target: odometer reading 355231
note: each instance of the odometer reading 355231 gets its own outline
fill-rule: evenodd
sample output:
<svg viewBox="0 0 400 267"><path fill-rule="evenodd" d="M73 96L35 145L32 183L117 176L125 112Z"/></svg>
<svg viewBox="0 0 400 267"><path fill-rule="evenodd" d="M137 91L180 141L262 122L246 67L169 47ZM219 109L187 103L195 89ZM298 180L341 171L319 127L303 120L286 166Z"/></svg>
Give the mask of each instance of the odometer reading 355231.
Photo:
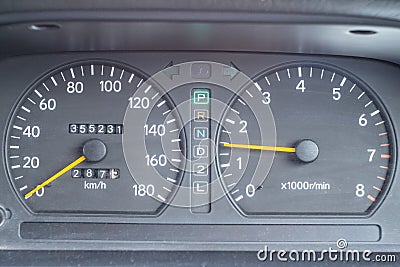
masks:
<svg viewBox="0 0 400 267"><path fill-rule="evenodd" d="M41 78L30 87L18 103L10 120L7 135L6 159L11 182L21 199L31 211L36 212L112 213L127 213L149 215L158 214L174 193L175 184L179 184L181 177L180 171L176 172L165 154L178 159L182 156L182 152L164 151L161 145L161 137L173 140L183 140L180 132L170 130L179 128L179 118L170 123L165 123L167 116L175 116L169 111L174 107L166 95L159 95L156 91L144 97L134 97L146 77L140 72L117 63L104 61L86 61L71 64L52 71ZM154 145L150 152L140 151L134 147L130 148L141 155L136 160L141 169L141 174L146 176L146 169L154 168L154 160L161 161L159 173L163 176L167 176L175 182L164 183L161 188L158 184L145 183L147 177L140 177L142 182L137 183L126 165L122 147L123 125L126 108L131 109L135 124L148 143ZM181 142L173 142L169 150L180 151ZM145 117L135 117L135 112L149 114ZM163 105L157 106L161 101Z"/></svg>
<svg viewBox="0 0 400 267"><path fill-rule="evenodd" d="M250 92L244 91L234 99L228 108L219 133L218 163L221 177L232 200L245 215L286 214L307 214L322 215L333 214L364 215L369 213L382 199L392 177L395 145L390 121L384 108L368 87L349 74L331 66L310 63L306 64L301 63L281 66L258 77L255 81L256 89ZM257 121L264 120L262 114L254 114L253 109L263 110L264 105L264 110L271 109L276 127L276 141L263 139ZM275 154L270 171L264 173L264 177L254 177L254 171L258 168L257 164L268 164L268 160L259 157L261 151ZM256 95L261 96L255 107L250 105ZM238 173L243 173L242 179L236 183Z"/></svg>

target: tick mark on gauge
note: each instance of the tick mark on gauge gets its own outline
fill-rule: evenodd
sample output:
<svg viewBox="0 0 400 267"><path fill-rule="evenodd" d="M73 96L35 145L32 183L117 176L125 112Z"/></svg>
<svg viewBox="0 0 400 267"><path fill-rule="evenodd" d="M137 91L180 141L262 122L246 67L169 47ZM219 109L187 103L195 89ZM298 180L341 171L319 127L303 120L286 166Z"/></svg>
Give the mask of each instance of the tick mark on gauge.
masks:
<svg viewBox="0 0 400 267"><path fill-rule="evenodd" d="M160 195L158 193L157 197L164 202L166 201L166 199Z"/></svg>
<svg viewBox="0 0 400 267"><path fill-rule="evenodd" d="M113 65L111 68L110 75L110 77L113 77L115 68Z"/></svg>
<svg viewBox="0 0 400 267"><path fill-rule="evenodd" d="M74 79L75 77L75 72L74 74L73 68L70 68L71 77Z"/></svg>
<svg viewBox="0 0 400 267"><path fill-rule="evenodd" d="M85 75L84 74L84 70L83 66L80 66L81 72L81 76L84 77Z"/></svg>
<svg viewBox="0 0 400 267"><path fill-rule="evenodd" d="M380 192L383 191L381 189L375 186L373 186L374 189Z"/></svg>
<svg viewBox="0 0 400 267"><path fill-rule="evenodd" d="M176 180L168 177L166 179L171 182L174 183L176 183Z"/></svg>
<svg viewBox="0 0 400 267"><path fill-rule="evenodd" d="M28 113L29 113L31 112L32 111L24 106L21 107L21 108Z"/></svg>
<svg viewBox="0 0 400 267"><path fill-rule="evenodd" d="M241 195L239 196L234 200L237 202L243 199L243 195Z"/></svg>
<svg viewBox="0 0 400 267"><path fill-rule="evenodd" d="M364 107L366 108L367 107L373 102L371 101L369 101Z"/></svg>
<svg viewBox="0 0 400 267"><path fill-rule="evenodd" d="M280 77L278 73L279 72L276 72L276 76L278 81L280 82Z"/></svg>
<svg viewBox="0 0 400 267"><path fill-rule="evenodd" d="M231 109L232 111L239 115L240 113L240 112L232 108Z"/></svg>
<svg viewBox="0 0 400 267"><path fill-rule="evenodd" d="M95 75L94 74L94 65L92 64L90 68L91 70L91 76Z"/></svg>
<svg viewBox="0 0 400 267"><path fill-rule="evenodd" d="M158 109L159 108L167 102L164 100L158 104L157 105Z"/></svg>
<svg viewBox="0 0 400 267"><path fill-rule="evenodd" d="M359 100L364 96L365 92L362 92L358 97L357 99Z"/></svg>
<svg viewBox="0 0 400 267"><path fill-rule="evenodd" d="M58 84L53 76L52 75L51 79L54 85L57 86L58 86Z"/></svg>
<svg viewBox="0 0 400 267"><path fill-rule="evenodd" d="M26 121L26 119L20 116L17 116L17 118L23 121Z"/></svg>
<svg viewBox="0 0 400 267"><path fill-rule="evenodd" d="M10 136L11 138L16 139L21 139L21 137L17 136Z"/></svg>
<svg viewBox="0 0 400 267"><path fill-rule="evenodd" d="M163 189L169 192L171 192L171 190L165 187L163 187Z"/></svg>
<svg viewBox="0 0 400 267"><path fill-rule="evenodd" d="M298 77L301 78L302 76L302 68L300 67L298 67Z"/></svg>
<svg viewBox="0 0 400 267"><path fill-rule="evenodd" d="M13 128L18 130L22 130L22 127L14 125L13 124Z"/></svg>
<svg viewBox="0 0 400 267"><path fill-rule="evenodd" d="M128 83L131 83L134 77L134 76L133 72L130 76L129 81L128 79Z"/></svg>
<svg viewBox="0 0 400 267"><path fill-rule="evenodd" d="M335 77L335 71L332 76L330 82L331 80L331 84L332 83Z"/></svg>
<svg viewBox="0 0 400 267"><path fill-rule="evenodd" d="M235 121L232 120L227 118L226 121L227 122L233 125L235 124Z"/></svg>
<svg viewBox="0 0 400 267"><path fill-rule="evenodd" d="M384 178L385 177L377 176L377 179L379 179L383 181L387 180Z"/></svg>
<svg viewBox="0 0 400 267"><path fill-rule="evenodd" d="M379 113L381 112L378 110L375 111L370 114L371 118L372 117L378 114Z"/></svg>
<svg viewBox="0 0 400 267"><path fill-rule="evenodd" d="M105 75L104 74L104 65L101 65L101 76Z"/></svg>
<svg viewBox="0 0 400 267"><path fill-rule="evenodd" d="M321 72L320 79L323 79L324 73L324 69L322 69Z"/></svg>
<svg viewBox="0 0 400 267"><path fill-rule="evenodd" d="M176 121L175 119L172 119L166 122L168 124L172 123Z"/></svg>
<svg viewBox="0 0 400 267"><path fill-rule="evenodd" d="M384 121L381 121L377 123L376 122L375 126L378 126L384 123Z"/></svg>
<svg viewBox="0 0 400 267"><path fill-rule="evenodd" d="M172 111L170 110L168 110L164 112L163 111L162 115L165 115L169 113L170 112Z"/></svg>
<svg viewBox="0 0 400 267"><path fill-rule="evenodd" d="M228 188L230 188L236 185L236 183L232 183L228 185ZM225 175L224 177L226 177Z"/></svg>
<svg viewBox="0 0 400 267"><path fill-rule="evenodd" d="M391 157L391 155L387 154L381 154L381 158L388 159L392 158Z"/></svg>
<svg viewBox="0 0 400 267"><path fill-rule="evenodd" d="M246 106L246 103L239 98L238 97L238 101L243 105Z"/></svg>
<svg viewBox="0 0 400 267"><path fill-rule="evenodd" d="M46 84L44 83L42 83L42 84L47 91L50 91Z"/></svg>
<svg viewBox="0 0 400 267"><path fill-rule="evenodd" d="M122 69L119 79L121 80L124 74L124 69Z"/></svg>
<svg viewBox="0 0 400 267"><path fill-rule="evenodd" d="M340 86L343 87L347 79L346 77L343 77L342 82L341 80Z"/></svg>
<svg viewBox="0 0 400 267"><path fill-rule="evenodd" d="M19 191L23 191L27 189L28 188L26 184L25 186L24 186L20 188L19 187Z"/></svg>
<svg viewBox="0 0 400 267"><path fill-rule="evenodd" d="M231 194L235 194L235 193L239 192L239 189L237 189L233 191L232 190Z"/></svg>
<svg viewBox="0 0 400 267"><path fill-rule="evenodd" d="M267 76L265 76L265 79L268 85L270 85L270 82Z"/></svg>
<svg viewBox="0 0 400 267"><path fill-rule="evenodd" d="M373 202L377 201L376 200L375 198L370 195L368 195L367 198Z"/></svg>
<svg viewBox="0 0 400 267"><path fill-rule="evenodd" d="M36 105L36 102L32 100L32 99L28 97L27 99L33 104Z"/></svg>
<svg viewBox="0 0 400 267"><path fill-rule="evenodd" d="M254 83L256 87L258 90L259 91L260 91L261 93L262 89L258 83L256 82Z"/></svg>
<svg viewBox="0 0 400 267"><path fill-rule="evenodd" d="M230 163L225 163L227 164L221 164L222 169L223 168L226 168L230 166Z"/></svg>
<svg viewBox="0 0 400 267"><path fill-rule="evenodd" d="M65 77L63 73L64 72L60 72L60 74L64 82L66 81Z"/></svg>
<svg viewBox="0 0 400 267"><path fill-rule="evenodd" d="M136 87L138 87L136 88L140 87L141 83L142 85L143 79L141 79L137 85Z"/></svg>
<svg viewBox="0 0 400 267"><path fill-rule="evenodd" d="M35 88L34 92L41 98L43 97L41 93L37 90Z"/></svg>
<svg viewBox="0 0 400 267"><path fill-rule="evenodd" d="M252 99L253 97L253 96L247 89L246 92Z"/></svg>
<svg viewBox="0 0 400 267"><path fill-rule="evenodd" d="M287 68L287 73L289 80L291 77L290 70L288 69Z"/></svg>
<svg viewBox="0 0 400 267"><path fill-rule="evenodd" d="M147 94L152 87L152 85L150 85L145 89L144 93Z"/></svg>
<svg viewBox="0 0 400 267"><path fill-rule="evenodd" d="M17 169L21 167L20 165L14 165L10 167L13 169Z"/></svg>

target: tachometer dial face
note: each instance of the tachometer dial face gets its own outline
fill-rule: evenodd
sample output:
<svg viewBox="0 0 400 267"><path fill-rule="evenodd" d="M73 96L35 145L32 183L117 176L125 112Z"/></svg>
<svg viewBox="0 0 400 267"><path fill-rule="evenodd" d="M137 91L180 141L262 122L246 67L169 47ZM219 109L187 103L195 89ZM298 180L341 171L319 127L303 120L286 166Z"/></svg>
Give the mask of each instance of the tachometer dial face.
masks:
<svg viewBox="0 0 400 267"><path fill-rule="evenodd" d="M255 80L257 89L262 93L258 109L268 106L272 111L276 127L276 141L262 139L262 133L258 126L261 115L253 113L248 104L256 92L244 92L233 99L226 113L219 131L218 164L221 177L230 197L240 211L247 215L280 214L312 214L319 215L338 214L365 215L372 211L383 198L392 177L395 146L391 124L384 108L368 87L349 74L333 67L310 63L311 64L293 64L279 67L260 76ZM255 177L254 173L259 162L268 164L268 160L259 157L261 152L275 153L272 166L269 172L265 172L263 177ZM239 173L244 173L237 183L231 181L237 181Z"/></svg>
<svg viewBox="0 0 400 267"><path fill-rule="evenodd" d="M174 169L168 158L181 159L184 150L182 146L184 138L181 132L171 130L179 128L179 118L170 111L174 105L167 96L151 97L157 93L153 91L151 96L139 98L133 96L139 89L145 78L140 72L114 62L98 61L84 61L65 66L51 72L40 79L29 88L17 105L10 119L6 140L6 159L11 182L20 198L30 210L37 213L44 212L109 213L157 214L163 209L164 203L175 194L175 185L180 183L181 172ZM122 137L124 133L124 117L127 108L132 109L132 113L146 111L147 117L138 117L134 122L140 134L144 136L151 149L142 153L135 147L129 148L141 155L137 159L142 175L146 175L146 170L153 168L156 161L162 177L170 177L172 181L160 185L147 183L144 176L139 184L130 173L125 162L122 146ZM161 145L161 136L167 140L181 140L170 144L169 151L164 152ZM163 102L162 106L151 108L159 104L155 101ZM166 123L167 114L172 122Z"/></svg>

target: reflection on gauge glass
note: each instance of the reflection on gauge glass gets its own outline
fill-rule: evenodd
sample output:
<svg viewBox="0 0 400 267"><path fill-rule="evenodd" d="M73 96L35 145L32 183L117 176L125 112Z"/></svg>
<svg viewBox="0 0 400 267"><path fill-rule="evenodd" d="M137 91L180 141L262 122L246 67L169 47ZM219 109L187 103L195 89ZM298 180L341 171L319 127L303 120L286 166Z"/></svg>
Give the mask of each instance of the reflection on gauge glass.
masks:
<svg viewBox="0 0 400 267"><path fill-rule="evenodd" d="M395 146L394 137L389 118L383 106L367 86L348 73L334 67L310 63L311 64L293 64L282 66L261 75L255 81L256 86L263 96L258 104L271 107L276 126L276 144L268 144L269 140L262 140L257 121L246 103L252 98L251 94L244 92L234 98L226 112L219 131L218 164L221 177L231 199L242 213L249 215L278 214L311 214L318 215L341 214L352 214L365 215L372 211L382 200L392 178ZM260 151L268 151L275 154L271 170L264 173L264 177L254 177L254 171L257 167ZM245 172L239 182L231 182L239 179L235 176L240 172ZM233 134L242 135L242 140L232 139Z"/></svg>
<svg viewBox="0 0 400 267"><path fill-rule="evenodd" d="M168 124L163 123L167 113L171 116L176 115L166 112L172 109L173 104L167 96L139 98L133 96L144 81L145 77L141 72L114 62L102 61L85 61L64 66L48 73L33 84L21 98L11 116L6 139L6 159L11 183L20 198L31 211L38 213L42 212L106 213L126 213L150 215L158 214L164 206L163 200L167 200L174 195L174 185L180 183L181 173L173 171L171 163L161 148L161 137L172 140L184 138L179 131L170 131L179 127L179 118ZM133 113L145 111L148 115L143 119L138 117L135 123L146 141L154 148L138 160L144 176L147 169L153 168L153 162L156 158L163 167L158 169L162 175L173 178L173 182L167 183L161 187L147 183L136 183L127 168L122 149L122 137L124 133L123 119L127 106ZM170 149L181 150L181 142L174 142ZM180 158L182 153L170 152L171 157ZM154 101L164 102L162 106L153 109L158 103ZM138 152L135 147L130 148Z"/></svg>

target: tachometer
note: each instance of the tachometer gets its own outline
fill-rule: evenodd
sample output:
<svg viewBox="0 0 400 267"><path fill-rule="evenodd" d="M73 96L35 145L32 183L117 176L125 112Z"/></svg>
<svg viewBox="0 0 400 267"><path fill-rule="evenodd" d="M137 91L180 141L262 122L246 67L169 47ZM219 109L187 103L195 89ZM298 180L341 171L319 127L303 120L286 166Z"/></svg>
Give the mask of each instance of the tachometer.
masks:
<svg viewBox="0 0 400 267"><path fill-rule="evenodd" d="M281 214L360 214L368 214L382 199L391 179L394 164L395 150L394 136L389 118L379 101L367 86L348 73L331 66L310 63L308 64L291 64L279 67L257 77L254 90L245 90L232 101L223 120L219 135L218 165L223 182L232 200L245 215ZM276 126L276 141L262 138L263 133L259 126L260 121L264 120L262 114L256 114L252 110L261 110L271 108ZM275 153L271 169L260 177L255 177L254 171L271 161L260 153ZM238 176L241 172L243 176L238 183Z"/></svg>
<svg viewBox="0 0 400 267"><path fill-rule="evenodd" d="M179 128L180 118L172 110L174 105L167 96L153 90L143 97L134 96L146 77L138 71L114 62L100 61L87 61L70 64L50 72L33 84L21 98L10 119L6 140L6 159L11 182L20 198L32 212L114 213L157 214L175 193L175 185L180 183L181 171L170 162L170 158L181 161L184 153L182 145L184 138ZM142 176L139 184L132 176L125 162L122 146L122 137L124 133L124 117L127 108L131 110L139 134L144 136L149 146L148 151L141 152L135 147L129 148L141 155L136 159ZM161 186L146 182L147 169L151 169L157 164L161 177L169 177L169 181ZM162 148L161 137L171 141L167 153ZM135 117L135 113L147 113L146 117ZM169 115L169 123L164 122Z"/></svg>

